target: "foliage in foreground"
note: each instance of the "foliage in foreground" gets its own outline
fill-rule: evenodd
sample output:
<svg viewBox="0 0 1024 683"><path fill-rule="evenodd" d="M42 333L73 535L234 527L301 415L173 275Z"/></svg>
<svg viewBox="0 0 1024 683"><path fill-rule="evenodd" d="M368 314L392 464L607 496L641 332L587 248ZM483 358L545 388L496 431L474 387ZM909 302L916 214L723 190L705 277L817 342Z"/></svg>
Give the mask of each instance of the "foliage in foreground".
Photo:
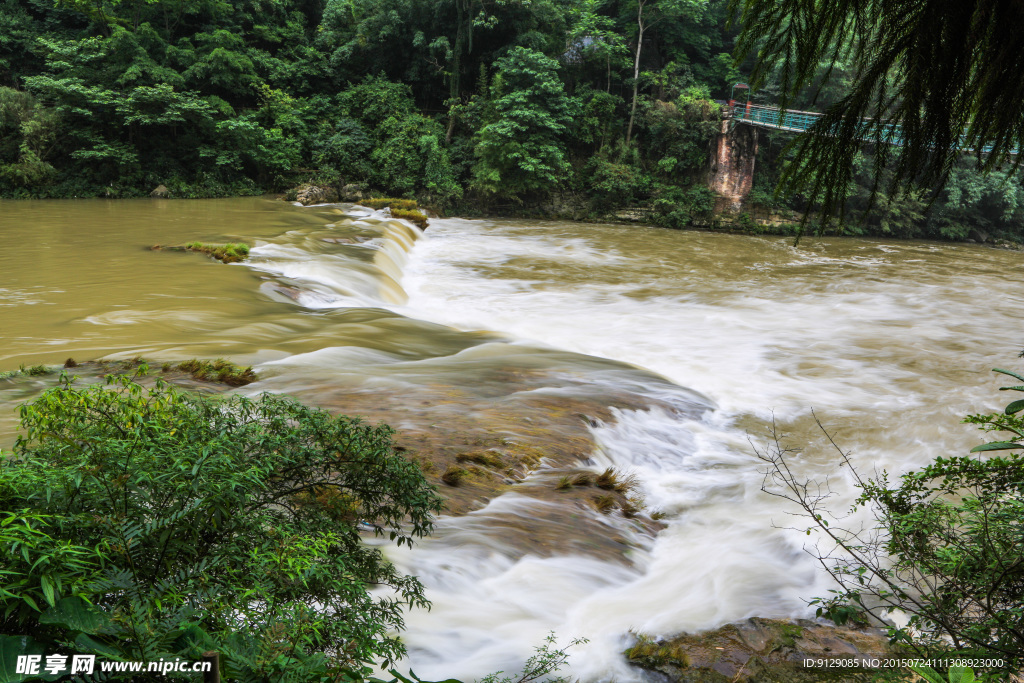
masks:
<svg viewBox="0 0 1024 683"><path fill-rule="evenodd" d="M1024 458L1016 451L1024 448L1023 401L1014 401L1000 414L970 416L966 421L980 425L983 430L1009 432L1011 438L974 447L971 455L940 457L924 468L903 475L892 483L885 472L874 479L862 478L853 468L849 455L835 445L842 464L851 470L861 493L855 505L873 511L876 524L854 527L828 509L829 484L799 478L790 468L787 449L776 438L770 451L758 454L768 465L764 489L797 504L811 523L806 533L820 532L830 544L809 549L840 584L831 598L814 600L820 614L839 622L864 620L869 614L883 624L891 611L903 612L909 619L907 626L890 628L890 636L924 656L978 658L1003 661L1003 667L989 675L1002 678L1024 666ZM996 370L1023 382L1024 376L1004 370ZM1005 388L1024 392L1024 384Z"/></svg>
<svg viewBox="0 0 1024 683"><path fill-rule="evenodd" d="M739 54L758 53L758 63L752 75L755 83L765 83L775 74L783 105L792 101L803 87L819 93L834 70L845 70L851 75L841 95L832 100L814 135L802 136L795 145L800 162L789 165L783 175L785 190L805 193L822 204L822 217L839 213L854 179L853 161L868 141L876 147L873 189L885 181L889 194L898 195L920 183L927 189L944 184L957 164L960 149L974 150L977 168L989 172L1005 165L1017 168L1016 150L1024 144L1024 124L1019 105L1024 88L1020 80L1005 77L1024 68L1018 26L1024 18L1021 6L996 0L929 0L837 0L833 2L804 2L800 0L730 0L730 8L739 12L742 29L737 44ZM864 127L863 118L887 122L885 126Z"/></svg>
<svg viewBox="0 0 1024 683"><path fill-rule="evenodd" d="M217 650L228 678L249 681L315 681L365 675L367 662L396 660L405 650L393 633L402 626L402 607L426 605L418 579L397 573L378 550L361 542L360 530L370 529L404 545L427 533L441 501L414 464L392 452L389 429L311 409L279 396L212 398L187 394L160 383L148 390L126 377L113 377L106 386L76 387L66 381L19 409L24 435L0 460L0 514L0 651L90 653L112 660L196 659L202 651ZM368 594L373 585L390 588L383 597Z"/></svg>

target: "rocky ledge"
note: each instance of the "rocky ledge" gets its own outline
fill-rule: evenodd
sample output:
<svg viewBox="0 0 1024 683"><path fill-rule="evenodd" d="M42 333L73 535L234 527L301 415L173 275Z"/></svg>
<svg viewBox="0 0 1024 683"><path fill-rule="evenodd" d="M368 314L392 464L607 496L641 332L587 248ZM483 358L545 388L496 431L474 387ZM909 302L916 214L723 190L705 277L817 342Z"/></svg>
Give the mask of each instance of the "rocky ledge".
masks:
<svg viewBox="0 0 1024 683"><path fill-rule="evenodd" d="M663 681L674 683L812 683L822 681L837 683L856 683L872 681L878 670L869 667L870 661L892 655L887 637L881 629L855 629L806 620L787 621L755 617L702 633L680 635L669 639L657 640L641 635L634 646L624 653L630 662L653 673ZM830 661L830 666L807 666L804 660ZM844 662L847 666L833 666Z"/></svg>

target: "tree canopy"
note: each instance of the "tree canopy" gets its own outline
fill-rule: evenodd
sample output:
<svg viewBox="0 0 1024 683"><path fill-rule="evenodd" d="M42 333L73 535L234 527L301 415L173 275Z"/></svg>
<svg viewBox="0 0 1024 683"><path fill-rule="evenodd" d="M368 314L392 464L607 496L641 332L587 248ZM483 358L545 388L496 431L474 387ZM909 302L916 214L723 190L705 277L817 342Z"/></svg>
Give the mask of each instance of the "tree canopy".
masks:
<svg viewBox="0 0 1024 683"><path fill-rule="evenodd" d="M763 131L744 226L754 217L812 215L820 208L861 213L863 221L829 225L842 233L947 239L1023 238L1022 179L999 150L1014 147L1015 54L1004 26L1013 25L1012 9L971 3L947 13L933 0L902 14L887 3L714 0L358 0L192 1L0 0L0 197L139 197L163 184L173 198L285 192L306 183L419 201L435 210L472 214L515 211L594 220L639 207L648 219L665 226L716 225L715 203L705 184L720 117L719 101L755 68L759 102L833 111L823 125L841 133L862 116L904 116L916 143L892 148L861 134L812 136L789 148L792 133ZM974 127L970 145L999 144L978 170L946 144L966 120ZM947 79L937 59L947 54L975 65ZM945 119L934 106L945 102L942 85L959 88ZM734 63L737 34L741 52L760 50L761 60ZM1001 90L981 73L1006 70ZM745 11L736 27L729 26L730 5ZM979 32L953 40L970 18ZM902 192L912 179L921 182L919 191ZM911 54L934 48L936 60Z"/></svg>
<svg viewBox="0 0 1024 683"><path fill-rule="evenodd" d="M848 71L844 91L829 107L812 134L801 137L795 148L798 161L789 165L782 178L784 191L806 191L812 200L821 200L825 216L841 211L854 175L854 161L867 142L874 144L874 191L883 177L891 193L917 186L942 187L957 169L962 150L975 151L978 168L984 172L1019 163L1013 152L1024 147L1024 80L1024 45L1018 28L1024 24L1024 5L996 0L731 0L730 8L739 13L738 54L757 53L752 79L760 86L775 78L782 107L793 101L802 88L824 84L837 64ZM899 126L897 146L891 128L861 124L865 117Z"/></svg>

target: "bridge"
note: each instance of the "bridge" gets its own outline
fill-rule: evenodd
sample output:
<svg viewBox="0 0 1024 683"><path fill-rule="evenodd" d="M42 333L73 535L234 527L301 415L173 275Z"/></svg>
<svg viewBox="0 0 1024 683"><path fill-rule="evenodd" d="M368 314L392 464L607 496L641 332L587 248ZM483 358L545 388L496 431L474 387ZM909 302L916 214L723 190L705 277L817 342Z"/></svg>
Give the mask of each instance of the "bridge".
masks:
<svg viewBox="0 0 1024 683"><path fill-rule="evenodd" d="M752 187L754 164L758 147L758 129L806 133L822 118L822 113L785 109L730 99L723 109L722 126L712 150L708 185L726 204L724 208L738 213ZM901 147L904 143L902 129L899 125L864 118L859 125L858 137L866 141L880 140L884 144ZM957 146L965 152L974 152L964 135ZM733 89L749 89L745 84L736 84ZM986 146L980 152L989 153L993 148ZM1010 153L1016 156L1020 151L1015 148Z"/></svg>
<svg viewBox="0 0 1024 683"><path fill-rule="evenodd" d="M745 103L729 100L726 116L736 123L744 123L760 128L798 132L805 132L819 120L822 115L818 113L793 110L784 110L774 107L753 104L749 102Z"/></svg>
<svg viewBox="0 0 1024 683"><path fill-rule="evenodd" d="M764 129L786 131L800 133L806 132L822 117L821 113L784 109L729 100L725 117L735 123L741 123ZM881 139L884 143L895 146L902 146L903 142L901 126L894 124L881 124ZM860 125L860 137L865 140L874 138L876 124L870 119L863 119ZM968 147L966 136L962 136L958 148L966 152L974 152L973 148ZM983 153L991 152L992 146L982 148ZM1018 149L1013 149L1010 154L1018 154Z"/></svg>

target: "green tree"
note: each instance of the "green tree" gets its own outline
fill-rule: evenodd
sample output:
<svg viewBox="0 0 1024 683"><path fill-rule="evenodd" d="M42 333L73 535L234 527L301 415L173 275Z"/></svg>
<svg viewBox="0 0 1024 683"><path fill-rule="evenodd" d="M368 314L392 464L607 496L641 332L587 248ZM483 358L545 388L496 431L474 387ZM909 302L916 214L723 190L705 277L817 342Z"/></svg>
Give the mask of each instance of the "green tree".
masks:
<svg viewBox="0 0 1024 683"><path fill-rule="evenodd" d="M579 103L568 95L557 75L558 63L536 51L517 46L496 63L498 71L490 90L489 110L485 124L477 135L475 153L479 160L475 170L475 185L486 192L514 197L542 192L561 182L569 166L562 140Z"/></svg>
<svg viewBox="0 0 1024 683"><path fill-rule="evenodd" d="M29 637L49 651L89 652L110 659L154 661L160 658L194 658L204 650L219 650L230 676L246 680L335 680L342 673L360 677L369 661L397 659L405 650L393 632L402 626L402 607L426 605L418 579L399 574L378 550L361 542L368 530L404 545L429 532L440 501L415 464L393 453L389 429L311 409L281 396L211 398L183 393L158 382L151 390L126 377L83 389L66 382L20 408L23 434L12 453L0 456L0 544L4 568L0 578L0 653L32 647ZM390 586L386 596L370 596L371 586Z"/></svg>
<svg viewBox="0 0 1024 683"><path fill-rule="evenodd" d="M626 136L626 145L631 144L635 115L637 107L638 91L640 79L640 68L643 44L645 34L659 24L671 19L677 19L688 14L693 14L706 9L707 0L632 0L632 4L635 8L636 24L636 33L634 54L632 98Z"/></svg>

